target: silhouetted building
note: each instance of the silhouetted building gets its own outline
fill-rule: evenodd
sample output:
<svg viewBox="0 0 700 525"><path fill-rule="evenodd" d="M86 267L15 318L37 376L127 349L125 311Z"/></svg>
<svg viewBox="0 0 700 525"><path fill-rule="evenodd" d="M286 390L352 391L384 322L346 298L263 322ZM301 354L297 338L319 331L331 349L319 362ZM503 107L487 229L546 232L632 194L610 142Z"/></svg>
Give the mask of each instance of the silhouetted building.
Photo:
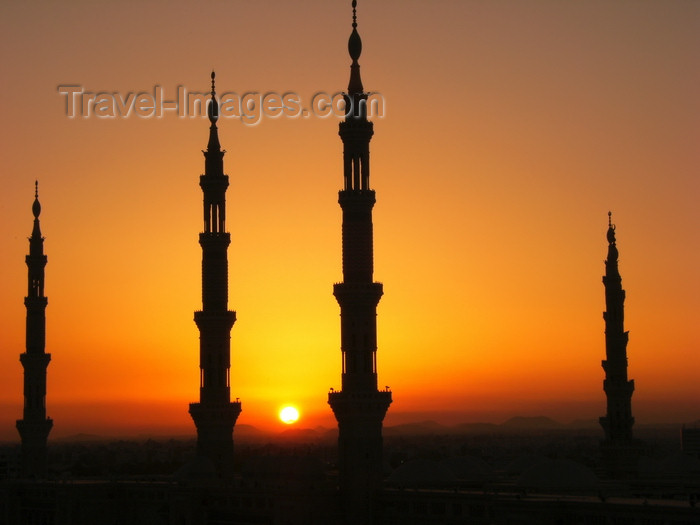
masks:
<svg viewBox="0 0 700 525"><path fill-rule="evenodd" d="M634 422L631 407L631 399L634 389L634 380L628 380L628 362L626 349L628 341L628 332L624 330L624 310L625 292L622 288L618 264L618 250L616 246L615 227L611 221L611 213L609 212L609 227L607 231L608 249L608 256L605 262L606 272L603 281L605 292L606 310L603 314L605 325L606 359L601 362L605 372L604 389L607 399L607 415L599 419L605 433L605 438L601 445L604 466L610 475L617 476L627 474L634 470L639 453L639 442L633 439L632 429Z"/></svg>
<svg viewBox="0 0 700 525"><path fill-rule="evenodd" d="M228 310L228 275L227 250L230 243L230 234L225 231L225 193L229 183L223 168L223 152L220 145L216 123L218 119L218 105L215 95L215 72L211 73L211 100L208 107L208 116L211 123L207 151L203 152L205 157L205 174L199 177L203 195L204 230L199 236L199 242L202 248L202 310L195 312L194 319L200 332L200 403L190 403L189 411L197 428L197 453L212 461L220 475L229 476L231 472L233 457L233 429L241 408L240 402L230 402L230 331L236 319L236 312Z"/></svg>
<svg viewBox="0 0 700 525"><path fill-rule="evenodd" d="M28 269L28 293L24 300L27 311L26 322L26 351L19 356L24 370L24 402L23 419L18 420L16 425L21 437L22 475L29 477L40 477L46 475L47 457L47 438L53 424L52 419L46 417L46 371L52 355L45 352L45 311L48 301L44 293L44 271L47 261L43 248L44 239L41 234L39 216L42 209L38 199L38 182L35 182L35 198L32 208L34 219L32 235L29 239L29 255L25 256Z"/></svg>
<svg viewBox="0 0 700 525"><path fill-rule="evenodd" d="M700 458L700 422L697 422L691 425L683 425L681 429L681 448L684 453L695 456Z"/></svg>
<svg viewBox="0 0 700 525"><path fill-rule="evenodd" d="M377 360L376 308L383 291L382 284L373 281L373 234L372 209L375 202L375 193L370 187L369 143L373 133L373 123L367 120L367 95L363 89L358 61L362 46L356 23L355 1L353 1L353 29L348 42L348 49L352 61L348 92L344 95L347 115L339 127L339 134L343 142L344 189L339 192L339 203L342 209L342 252L343 282L334 285L334 294L341 308L342 390L329 392L328 401L339 424L339 480L345 515L348 523L370 523L371 497L382 484L382 422L392 399L389 389L379 391L377 387Z"/></svg>

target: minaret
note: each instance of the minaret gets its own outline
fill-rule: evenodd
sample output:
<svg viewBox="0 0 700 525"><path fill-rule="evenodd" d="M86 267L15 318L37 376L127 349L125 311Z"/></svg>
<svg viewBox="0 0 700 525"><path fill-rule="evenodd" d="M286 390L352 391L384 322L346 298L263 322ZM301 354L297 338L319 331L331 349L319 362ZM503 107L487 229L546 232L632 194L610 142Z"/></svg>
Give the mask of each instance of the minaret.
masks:
<svg viewBox="0 0 700 525"><path fill-rule="evenodd" d="M377 348L376 307L383 293L382 283L373 282L373 236L372 209L375 202L375 192L370 187L369 143L373 133L373 123L367 120L366 103L367 95L363 90L358 61L362 46L356 23L356 1L353 1L353 29L348 42L348 49L352 61L348 93L344 95L347 115L338 128L343 144L344 189L339 192L339 201L342 211L342 252L343 282L334 285L334 294L340 306L341 314L342 390L329 393L328 401L339 424L339 483L347 523L371 523L371 494L382 485L382 421L392 400L391 392L387 389L378 391L376 352Z"/></svg>
<svg viewBox="0 0 700 525"><path fill-rule="evenodd" d="M215 95L215 73L211 72L211 100L208 106L208 116L211 123L208 145L205 153L205 174L199 177L203 195L204 230L199 236L199 242L202 248L202 310L194 312L194 320L200 332L200 403L190 403L189 412L193 419L198 433L197 448L198 454L213 461L219 475L226 477L231 475L233 456L233 429L241 408L240 402L230 402L230 331L236 319L235 311L228 311L228 274L227 251L230 241L230 234L225 231L225 193L229 183L223 169L223 157L225 152L221 150L216 123L218 118L218 105Z"/></svg>
<svg viewBox="0 0 700 525"><path fill-rule="evenodd" d="M48 259L43 250L43 238L41 233L39 217L41 208L38 198L38 182L35 182L35 198L32 208L34 219L32 235L29 239L29 255L25 256L28 269L28 293L24 300L27 311L26 324L26 352L20 355L20 360L24 370L24 402L23 419L17 421L16 425L21 437L22 445L21 449L23 475L27 477L43 477L47 472L47 438L53 424L52 419L46 417L46 371L52 355L45 353L45 310L48 302L44 292L44 269Z"/></svg>
<svg viewBox="0 0 700 525"><path fill-rule="evenodd" d="M639 444L633 439L632 430L634 422L631 409L631 399L634 389L634 380L628 380L627 370L628 362L626 349L628 341L628 332L624 330L624 310L625 292L622 288L618 264L618 251L616 246L615 229L609 212L609 224L607 232L608 250L606 264L606 273L603 279L605 291L606 310L603 314L605 325L606 359L601 362L605 373L604 388L607 398L607 415L599 419L605 433L605 440L600 444L605 467L611 475L620 475L634 468L635 450Z"/></svg>

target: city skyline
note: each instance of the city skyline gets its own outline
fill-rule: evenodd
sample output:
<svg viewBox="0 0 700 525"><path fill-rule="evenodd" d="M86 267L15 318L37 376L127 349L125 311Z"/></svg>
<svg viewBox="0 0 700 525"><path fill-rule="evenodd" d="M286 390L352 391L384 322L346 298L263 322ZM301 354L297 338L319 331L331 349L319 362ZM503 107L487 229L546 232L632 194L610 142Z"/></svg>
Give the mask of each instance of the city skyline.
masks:
<svg viewBox="0 0 700 525"><path fill-rule="evenodd" d="M413 419L501 421L512 415L546 415L563 420L599 418L605 408L600 362L605 356L602 277L608 209L619 226L620 269L625 281L630 374L636 381L634 412L638 423L695 420L700 388L696 382L699 304L697 178L700 105L693 94L700 78L696 28L700 9L683 3L587 4L525 6L506 2L445 3L431 9L418 2L361 6L365 89L383 94L387 115L377 118L372 160L378 203L374 218L377 280L386 286L378 316L380 383L397 392L386 425ZM72 28L84 44L99 35L78 8L3 6L3 34L20 52L2 51L8 69L1 82L6 95L21 80L21 104L3 102L1 161L7 187L0 230L5 247L0 260L3 278L0 372L4 385L0 439L17 439L14 422L21 412L21 367L17 360L24 341L25 256L34 179L40 180L47 269L47 351L53 355L48 385L48 411L56 422L51 438L78 432L193 431L186 404L196 398L198 345L191 313L198 303L200 280L197 237L201 214L198 187L206 119L66 118L58 86L72 83L120 93L180 85L206 93L206 78L213 65L221 91L328 92L343 91L347 81L347 5L312 2L302 7L233 5L244 19L263 21L274 40L259 37L252 22L227 33L223 19L212 21L191 6L160 13L152 3L142 8L168 22L156 28L105 5L100 12L117 26L101 28L103 45L89 50L52 37ZM278 429L277 409L290 402L301 409L300 426L335 425L325 399L329 388L339 388L339 325L332 285L341 275L337 194L343 180L336 118L278 118L251 125L223 118L218 125L227 160L230 248L229 299L239 318L232 336L231 386L246 402L238 423ZM129 42L121 36L120 22L137 36ZM191 36L185 44L174 39L178 29Z"/></svg>

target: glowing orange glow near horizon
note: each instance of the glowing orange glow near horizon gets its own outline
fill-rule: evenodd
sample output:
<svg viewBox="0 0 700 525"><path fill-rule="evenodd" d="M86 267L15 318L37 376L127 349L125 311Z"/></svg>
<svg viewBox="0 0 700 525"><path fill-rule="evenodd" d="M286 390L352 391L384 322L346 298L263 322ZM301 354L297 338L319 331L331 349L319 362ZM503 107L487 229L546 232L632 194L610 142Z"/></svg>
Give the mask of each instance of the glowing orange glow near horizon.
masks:
<svg viewBox="0 0 700 525"><path fill-rule="evenodd" d="M497 2L359 2L358 22L364 48L360 60L364 89L381 93L386 100L385 117L376 119L371 147L371 183L377 195L374 217L375 279L385 284L378 310L378 381L394 391L386 425L412 420L501 421L515 415L544 415L565 421L603 416L604 300L602 281L608 209L616 222L629 339L629 375L637 385L632 404L637 423L698 420L700 352L700 210L699 206L700 70L700 2L628 3L501 0ZM59 5L43 0L37 4L5 3L0 7L1 77L0 165L4 196L0 208L0 305L0 440L19 440L14 421L21 417L25 310L27 236L31 233L34 180L38 178L46 256L48 384L47 411L55 424L49 439L76 433L196 435L187 404L199 398L198 335L192 313L201 307L201 188L208 120L167 114L160 118L68 118L57 85L77 84L92 92L146 92L159 85L171 99L179 86L206 92L212 66L217 72L217 92L296 92L307 102L314 93L342 91L349 78L350 2L264 3L140 4L138 17L120 4ZM304 415L297 425L333 427L336 423L327 403L327 390L340 387L340 321L331 285L341 280L341 213L336 198L342 182L342 147L335 118L276 118L251 126L226 118L218 124L228 176L229 307L238 313L231 335L231 393L244 407L237 424L279 431L278 408L290 399ZM242 22L232 30L228 9Z"/></svg>

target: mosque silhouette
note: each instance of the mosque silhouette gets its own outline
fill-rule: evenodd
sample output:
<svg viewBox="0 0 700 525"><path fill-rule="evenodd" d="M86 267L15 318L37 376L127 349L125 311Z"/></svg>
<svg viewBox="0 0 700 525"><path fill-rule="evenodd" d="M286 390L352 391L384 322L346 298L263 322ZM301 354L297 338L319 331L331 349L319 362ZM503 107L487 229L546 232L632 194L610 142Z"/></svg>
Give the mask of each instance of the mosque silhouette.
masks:
<svg viewBox="0 0 700 525"><path fill-rule="evenodd" d="M608 252L605 264L605 359L602 363L608 412L599 420L604 432L597 471L609 483L604 486L593 471L562 461L543 462L519 485L494 485L487 466L465 457L440 465L429 461L405 463L386 478L382 422L392 402L392 391L377 387L377 306L384 289L373 277L373 209L376 198L370 183L369 144L375 130L367 115L367 97L359 72L362 43L357 28L356 3L352 1L352 30L347 47L351 60L349 85L344 97L348 113L338 127L343 146L343 185L337 197L342 211L342 281L332 287L341 315L341 389L328 392L328 403L338 422L337 474L330 478L312 464L298 458L276 459L273 466L262 461L249 470L234 470L234 430L243 403L231 400L230 367L230 334L237 316L228 306L228 250L231 240L226 228L226 191L229 185L217 125L219 112L213 71L207 112L210 123L204 174L199 177L203 196L203 229L198 238L202 249L202 308L193 314L200 336L200 399L188 405L197 433L196 456L168 480L98 479L54 479L47 466L47 441L53 422L46 414L46 377L51 355L45 352L45 320L44 269L47 263L41 231L38 182L32 207L34 221L26 262L28 269L26 351L19 357L24 370L24 411L17 425L21 440L21 469L17 476L0 484L0 524L162 523L185 524L308 524L539 523L700 523L700 510L693 505L700 486L697 476L682 479L682 493L689 497L692 505L671 504L662 500L650 505L637 498L638 463L644 452L644 444L633 436L631 400L635 385L627 376L627 333L624 326L624 292L619 271L616 232L609 213L607 234ZM601 494L600 486L610 487L629 498L615 502ZM274 470L272 478L263 473Z"/></svg>

